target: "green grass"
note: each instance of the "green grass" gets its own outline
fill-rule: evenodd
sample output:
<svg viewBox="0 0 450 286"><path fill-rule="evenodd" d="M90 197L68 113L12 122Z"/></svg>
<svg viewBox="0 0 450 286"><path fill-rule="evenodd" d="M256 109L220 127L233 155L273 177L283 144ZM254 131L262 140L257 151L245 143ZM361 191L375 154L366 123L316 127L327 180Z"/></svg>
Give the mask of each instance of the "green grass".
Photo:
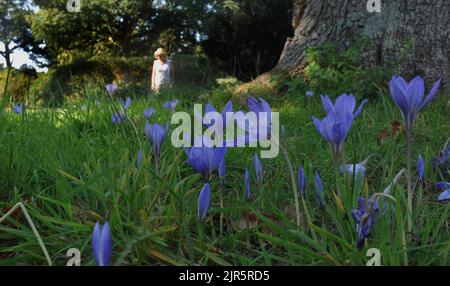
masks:
<svg viewBox="0 0 450 286"><path fill-rule="evenodd" d="M450 204L439 204L434 183L443 179L433 174L430 161L449 137L448 108L448 94L441 94L420 114L415 128L414 159L420 152L426 160L426 185L415 190L413 234L406 234L406 183L403 178L392 191L397 203L389 202L389 212L378 218L363 251L357 250L354 220L349 215L350 209L339 210L331 194L335 183L331 153L327 144L320 138L310 119L311 113L320 118L324 113L318 96L309 103L303 94L289 94L280 98L270 94L264 95L274 110L279 112L287 134L285 144L295 168L302 162L308 176L305 205L313 224L307 225L303 215L301 228L297 226L291 211L294 201L288 168L281 154L273 160L262 160L264 168L264 184L256 184L252 157L258 149L232 149L227 154L227 175L224 190L224 209L220 203L221 188L217 173L213 179L211 207L205 222L201 225L197 220L197 197L205 181L186 164L186 155L183 150L173 148L167 139L164 145L162 157L156 170L150 146L144 135L145 120L141 114L147 106L158 108L153 121L166 124L171 114L162 108L162 103L173 98L182 100L177 109L192 113L193 103L218 102L218 110L233 95L221 88L207 89L191 86L180 87L158 96L134 99L128 112L140 133L138 138L129 122L117 127L111 123L112 106L105 94L87 90L85 99L77 103L67 103L60 109L29 108L21 117L8 111L0 120L0 216L19 201L25 202L55 265L66 265L66 250L78 247L82 254L82 265L96 265L91 253L91 237L95 221L111 222L113 241L113 265L365 265L367 248L380 248L382 265L401 265L405 264L402 237L406 236L409 265L449 265L450 238L449 214ZM370 101L347 137L345 153L347 162L359 162L371 154L378 154L370 161L365 185L361 188L339 178L344 193L367 197L382 191L404 165L405 132L380 140L379 133L384 128L390 129L391 120L402 121L400 114L388 95L379 93L379 99ZM0 226L0 265L44 265L47 261L23 215L17 215ZM314 173L318 169L324 183L326 207L320 210L314 196ZM253 200L244 201L244 171L247 165L251 170ZM136 169L136 158L141 145L145 155L143 167ZM246 108L237 104L243 100L234 97L235 110ZM256 226L249 229L247 217L251 217ZM224 216L223 230L219 227L221 212ZM96 98L102 98L100 106L95 105Z"/></svg>

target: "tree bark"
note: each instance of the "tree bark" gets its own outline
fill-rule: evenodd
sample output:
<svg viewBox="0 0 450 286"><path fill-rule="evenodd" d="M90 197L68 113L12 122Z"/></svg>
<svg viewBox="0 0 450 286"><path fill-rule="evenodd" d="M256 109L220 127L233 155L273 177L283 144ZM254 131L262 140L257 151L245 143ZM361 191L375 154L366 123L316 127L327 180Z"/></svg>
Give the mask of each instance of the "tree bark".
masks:
<svg viewBox="0 0 450 286"><path fill-rule="evenodd" d="M394 68L394 72L407 78L419 75L425 78L429 81L443 78L444 82L449 82L450 75L450 0L381 0L381 13L370 13L367 9L368 0L294 0L294 13L292 23L295 30L295 36L287 40L279 62L274 71L287 71L294 74L301 74L307 63L305 56L305 49L312 46L319 46L325 43L332 43L340 50L344 50L362 36L369 37L373 43L372 47L363 52L364 60L363 64L367 67L378 65L387 66L402 59Z"/></svg>

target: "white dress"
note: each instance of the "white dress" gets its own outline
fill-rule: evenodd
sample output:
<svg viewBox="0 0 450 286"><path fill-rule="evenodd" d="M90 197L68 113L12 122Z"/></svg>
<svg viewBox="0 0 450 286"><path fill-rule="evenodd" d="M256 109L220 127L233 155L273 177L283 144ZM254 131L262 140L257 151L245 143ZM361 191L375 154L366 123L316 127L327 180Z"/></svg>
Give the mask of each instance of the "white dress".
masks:
<svg viewBox="0 0 450 286"><path fill-rule="evenodd" d="M167 60L166 63L162 63L159 59L154 61L155 72L154 85L157 90L159 90L162 85L170 84L171 80L171 67L172 63L171 60Z"/></svg>

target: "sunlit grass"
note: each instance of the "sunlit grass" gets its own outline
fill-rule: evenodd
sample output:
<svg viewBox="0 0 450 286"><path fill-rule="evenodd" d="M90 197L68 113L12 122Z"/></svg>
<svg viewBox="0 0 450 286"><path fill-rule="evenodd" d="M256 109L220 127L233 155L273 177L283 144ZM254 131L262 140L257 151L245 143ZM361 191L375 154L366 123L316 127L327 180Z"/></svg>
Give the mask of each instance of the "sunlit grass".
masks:
<svg viewBox="0 0 450 286"><path fill-rule="evenodd" d="M82 265L95 265L91 250L91 234L96 221L110 221L113 240L113 265L365 265L367 248L380 248L383 265L403 265L402 235L407 237L409 265L448 265L450 245L449 204L438 204L434 183L443 180L433 173L430 161L449 137L448 108L448 94L441 94L421 113L417 122L413 158L420 153L425 157L427 184L419 189L416 195L413 234L406 234L405 181L401 180L391 192L397 203L389 202L389 211L378 218L363 251L356 249L355 220L339 210L331 194L335 182L331 152L314 128L310 116L323 114L319 96L308 103L304 95L294 94L272 101L269 93L265 97L280 114L287 136L285 144L295 168L302 162L307 176L306 206L312 217L313 225L307 225L303 215L300 229L296 224L294 205L288 169L281 155L272 160L263 160L264 178L262 186L256 182L252 156L258 151L254 149L231 149L227 154L227 171L224 208L220 207L220 182L217 173L211 183L211 208L203 224L197 222L197 197L205 181L186 164L186 155L182 149L175 149L166 141L157 171L144 131L143 111L149 106L158 110L152 121L164 124L170 119L170 112L162 108L163 102L175 98L182 100L177 109L192 113L193 103L220 102L230 99L229 92L216 89L212 91L193 87L179 87L169 92L146 98L134 98L128 113L140 133L138 138L129 122L116 126L110 120L114 110L106 94L90 93L88 97L78 103L70 102L57 109L28 108L23 116L8 112L0 120L0 216L19 201L25 202L55 265L65 265L68 248L80 248L82 255ZM344 191L355 191L365 198L382 191L404 165L405 133L379 137L384 128L391 133L392 120L402 121L400 115L390 102L388 95L380 94L380 99L371 101L353 126L347 139L345 154L348 163L358 163L371 154L377 154L370 160L365 184L360 189L347 182ZM47 261L22 215L17 215L0 225L0 265L31 264L43 265ZM326 207L320 210L314 196L314 171L319 171L324 184ZM248 165L252 179L252 201L245 201L244 172ZM136 168L137 153L142 147L145 155L142 167ZM234 97L235 110L244 109L239 98ZM222 234L219 227L221 212L225 218Z"/></svg>

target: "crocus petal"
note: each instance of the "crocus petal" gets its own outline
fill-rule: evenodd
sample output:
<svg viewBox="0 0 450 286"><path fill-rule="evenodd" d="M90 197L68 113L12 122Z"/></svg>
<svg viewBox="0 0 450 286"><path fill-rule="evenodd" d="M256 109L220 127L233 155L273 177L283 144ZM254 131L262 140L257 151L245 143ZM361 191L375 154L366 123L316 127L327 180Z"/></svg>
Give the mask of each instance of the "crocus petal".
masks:
<svg viewBox="0 0 450 286"><path fill-rule="evenodd" d="M299 193L303 195L306 187L306 179L305 172L302 165L300 165L299 168L298 172L299 186Z"/></svg>
<svg viewBox="0 0 450 286"><path fill-rule="evenodd" d="M359 116L362 111L364 106L368 103L368 100L366 99L364 100L363 101L356 112L354 113L353 117L355 118Z"/></svg>
<svg viewBox="0 0 450 286"><path fill-rule="evenodd" d="M213 105L209 103L207 103L205 107L205 115L211 112L217 112L217 111Z"/></svg>
<svg viewBox="0 0 450 286"><path fill-rule="evenodd" d="M393 78L390 83L390 92L394 102L397 106L402 112L405 118L407 116L409 109L407 100L405 96L406 94L406 90L408 86L405 81L402 77L393 77Z"/></svg>
<svg viewBox="0 0 450 286"><path fill-rule="evenodd" d="M248 167L247 167L245 171L244 182L244 184L246 188L245 198L248 200L250 200L251 196L251 191L250 186L251 188L250 181Z"/></svg>
<svg viewBox="0 0 450 286"><path fill-rule="evenodd" d="M93 254L97 262L101 260L99 256L98 255L100 251L101 233L101 227L99 222L98 221L95 225L93 233L92 242L92 246Z"/></svg>
<svg viewBox="0 0 450 286"><path fill-rule="evenodd" d="M257 178L258 181L261 182L262 182L263 178L263 168L260 159L258 155L255 155L254 158L254 163L255 171Z"/></svg>
<svg viewBox="0 0 450 286"><path fill-rule="evenodd" d="M323 208L323 187L322 182L320 176L318 172L316 172L315 177L315 189L316 199L318 202L320 207Z"/></svg>
<svg viewBox="0 0 450 286"><path fill-rule="evenodd" d="M157 111L153 108L149 108L145 110L144 113L144 117L148 119L151 119L154 114Z"/></svg>
<svg viewBox="0 0 450 286"><path fill-rule="evenodd" d="M330 113L335 111L335 108L329 97L326 95L321 95L322 103L324 108L327 113Z"/></svg>
<svg viewBox="0 0 450 286"><path fill-rule="evenodd" d="M422 110L434 97L438 90L441 83L441 79L439 79L434 85L432 89L425 100L424 100L419 109L420 110Z"/></svg>
<svg viewBox="0 0 450 286"><path fill-rule="evenodd" d="M334 106L335 110L335 112L342 116L342 115L353 114L354 110L356 106L356 100L353 95L351 95L343 94L337 98Z"/></svg>
<svg viewBox="0 0 450 286"><path fill-rule="evenodd" d="M418 171L418 175L421 182L424 182L424 170L425 166L424 165L424 161L422 155L419 155L418 158L418 163L417 167Z"/></svg>
<svg viewBox="0 0 450 286"><path fill-rule="evenodd" d="M251 96L249 96L248 99L248 106L250 110L256 113L259 113L260 111L259 105L259 101L258 100Z"/></svg>
<svg viewBox="0 0 450 286"><path fill-rule="evenodd" d="M438 200L438 201L442 202L445 201L450 200L450 190L447 190L443 192L439 195Z"/></svg>
<svg viewBox="0 0 450 286"><path fill-rule="evenodd" d="M410 83L406 91L406 97L408 104L409 108L409 112L413 112L417 113L418 112L423 101L424 93L425 89L424 84L424 80L420 77L418 76L413 79Z"/></svg>
<svg viewBox="0 0 450 286"><path fill-rule="evenodd" d="M211 197L210 191L210 187L209 183L206 183L200 192L198 199L198 218L201 223L205 218L207 214L208 210L210 206L210 195Z"/></svg>
<svg viewBox="0 0 450 286"><path fill-rule="evenodd" d="M112 244L110 230L110 226L108 222L106 222L103 227L102 230L101 240L102 248L102 259L103 265L101 266L107 266L110 264L110 260L112 251Z"/></svg>

